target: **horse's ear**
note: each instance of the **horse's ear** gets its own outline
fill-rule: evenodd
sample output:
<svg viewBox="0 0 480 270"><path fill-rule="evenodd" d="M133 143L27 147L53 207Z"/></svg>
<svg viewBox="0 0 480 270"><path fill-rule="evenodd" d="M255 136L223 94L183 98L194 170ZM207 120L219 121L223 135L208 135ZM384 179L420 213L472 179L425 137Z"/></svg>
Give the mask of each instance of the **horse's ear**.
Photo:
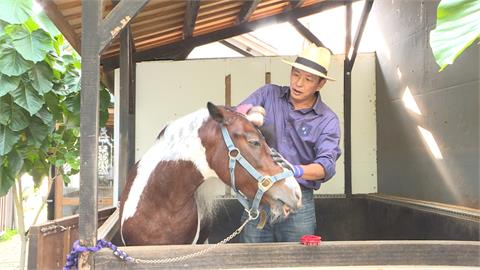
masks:
<svg viewBox="0 0 480 270"><path fill-rule="evenodd" d="M218 107L212 103L208 101L207 106L208 110L211 117L216 121L220 123L224 123L224 118L223 111Z"/></svg>

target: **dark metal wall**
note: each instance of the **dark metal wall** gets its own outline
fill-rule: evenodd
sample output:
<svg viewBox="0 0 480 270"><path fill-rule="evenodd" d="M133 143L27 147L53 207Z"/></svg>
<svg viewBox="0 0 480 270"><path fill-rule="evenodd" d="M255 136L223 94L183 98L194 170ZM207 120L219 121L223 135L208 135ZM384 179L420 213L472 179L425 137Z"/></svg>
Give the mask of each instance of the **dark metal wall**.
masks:
<svg viewBox="0 0 480 270"><path fill-rule="evenodd" d="M480 220L477 214L464 214L453 209L443 210L428 206L423 208L405 203L387 199L378 199L374 196L354 196L346 198L316 198L316 214L317 224L316 235L320 235L324 241L384 240L453 240L480 241ZM238 228L243 209L239 202L233 199L222 200L221 205L217 212L215 221L209 237L209 243L217 243ZM235 237L232 242L239 242Z"/></svg>
<svg viewBox="0 0 480 270"><path fill-rule="evenodd" d="M479 46L476 42L459 57L453 65L438 73L438 68L429 45L429 33L436 25L436 9L439 1L401 1L376 1L372 9L371 19L376 20L384 42L379 40L377 51L378 62L377 69L377 105L378 177L379 193L388 194L476 208L480 208L479 143ZM430 131L436 139L443 156L443 160L434 160L425 146L417 127L419 125ZM411 91L423 115L416 115L405 108L402 101L402 96L407 85ZM397 67L403 76L400 80L397 72Z"/></svg>

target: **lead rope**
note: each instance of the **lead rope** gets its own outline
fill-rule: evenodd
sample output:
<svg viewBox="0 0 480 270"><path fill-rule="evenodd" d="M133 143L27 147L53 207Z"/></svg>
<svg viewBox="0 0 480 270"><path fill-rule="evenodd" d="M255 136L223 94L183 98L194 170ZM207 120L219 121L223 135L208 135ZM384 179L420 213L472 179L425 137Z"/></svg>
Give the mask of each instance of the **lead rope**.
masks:
<svg viewBox="0 0 480 270"><path fill-rule="evenodd" d="M223 240L202 250L189 254L181 256L167 258L161 259L144 259L132 258L135 263L150 264L164 264L184 261L185 260L202 255L215 249L224 244L225 244L231 240L236 236L241 233L241 232L248 222L254 219L249 213L249 216L243 224L229 236Z"/></svg>

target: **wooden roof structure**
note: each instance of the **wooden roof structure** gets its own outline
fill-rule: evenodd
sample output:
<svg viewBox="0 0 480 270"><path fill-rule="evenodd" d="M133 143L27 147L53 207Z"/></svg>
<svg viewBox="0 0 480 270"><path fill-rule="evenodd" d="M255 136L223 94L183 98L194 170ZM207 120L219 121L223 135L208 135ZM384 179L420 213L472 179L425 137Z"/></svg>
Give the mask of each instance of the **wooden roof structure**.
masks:
<svg viewBox="0 0 480 270"><path fill-rule="evenodd" d="M329 0L150 0L132 20L129 24L135 52L135 61L142 61L168 59L184 60L195 47L217 41L221 41L225 46L245 52L245 46L239 45L226 39L250 32L262 26L289 21L306 38L314 43L321 43L312 33L296 19L314 14L328 9L344 5L353 1ZM46 13L64 35L76 51L80 53L82 26L82 0L37 0L43 7ZM101 62L105 69L110 70L119 66L119 57L120 45L117 39L101 53ZM105 18L121 0L104 0L102 13ZM125 1L134 2L139 0L123 0ZM248 51L244 55L249 56Z"/></svg>

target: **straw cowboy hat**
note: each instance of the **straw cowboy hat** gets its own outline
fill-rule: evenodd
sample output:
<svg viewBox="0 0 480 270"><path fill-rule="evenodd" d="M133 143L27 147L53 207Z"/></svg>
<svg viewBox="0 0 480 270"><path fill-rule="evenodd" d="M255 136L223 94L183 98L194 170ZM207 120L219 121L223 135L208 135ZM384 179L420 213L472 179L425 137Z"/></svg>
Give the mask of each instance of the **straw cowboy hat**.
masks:
<svg viewBox="0 0 480 270"><path fill-rule="evenodd" d="M288 61L283 59L282 61L292 66L307 72L314 74L331 81L335 81L335 79L327 76L328 69L330 64L331 57L331 53L327 48L321 47L312 44L301 52L296 59L295 62Z"/></svg>

